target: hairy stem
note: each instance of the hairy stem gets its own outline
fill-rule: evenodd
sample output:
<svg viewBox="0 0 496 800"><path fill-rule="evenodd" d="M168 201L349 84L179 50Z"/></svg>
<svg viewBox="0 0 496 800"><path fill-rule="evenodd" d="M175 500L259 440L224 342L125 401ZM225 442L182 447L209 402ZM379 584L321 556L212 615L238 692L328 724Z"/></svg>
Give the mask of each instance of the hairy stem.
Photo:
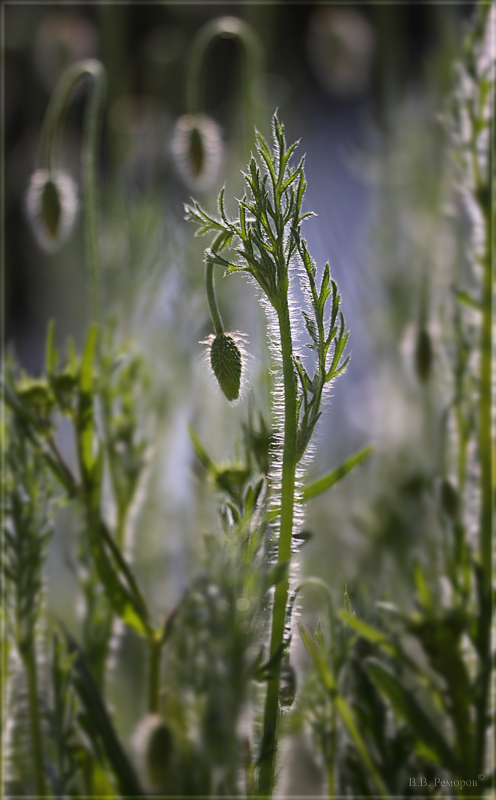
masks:
<svg viewBox="0 0 496 800"><path fill-rule="evenodd" d="M36 789L36 793L38 797L45 797L45 777L44 773L42 736L38 692L38 682L36 658L34 640L34 636L25 646L21 648L21 656L26 673L27 681L30 728L33 770L33 778Z"/></svg>
<svg viewBox="0 0 496 800"><path fill-rule="evenodd" d="M278 311L283 367L284 395L284 434L280 525L277 563L289 563L291 555L295 493L297 415L297 383L294 369L292 339L287 295L282 298ZM273 789L276 759L280 669L280 659L271 671L266 700L259 781L259 796L270 797ZM276 587L272 615L272 627L270 653L271 657L281 648L284 638L289 579L287 572L285 577Z"/></svg>
<svg viewBox="0 0 496 800"><path fill-rule="evenodd" d="M205 283L207 299L211 318L215 334L218 335L222 334L224 331L222 320L218 306L215 291L213 272L213 264L208 262L207 261L205 269Z"/></svg>

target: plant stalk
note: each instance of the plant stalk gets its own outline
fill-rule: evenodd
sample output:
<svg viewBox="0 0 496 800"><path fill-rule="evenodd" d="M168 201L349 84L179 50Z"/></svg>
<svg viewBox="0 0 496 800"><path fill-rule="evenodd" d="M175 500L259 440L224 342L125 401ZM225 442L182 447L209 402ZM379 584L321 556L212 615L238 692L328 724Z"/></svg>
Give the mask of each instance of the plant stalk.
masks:
<svg viewBox="0 0 496 800"><path fill-rule="evenodd" d="M251 136L254 125L254 105L251 81L263 71L263 52L260 40L254 29L245 21L237 17L225 16L206 24L198 33L191 46L188 72L186 80L186 108L188 114L197 114L202 106L201 99L202 80L205 73L205 64L208 53L216 40L220 38L229 38L236 39L241 46L244 59L243 69L244 97L246 105L246 122L247 140Z"/></svg>
<svg viewBox="0 0 496 800"><path fill-rule="evenodd" d="M493 265L494 261L493 216L490 190L487 204L485 209L486 233L487 238L485 251L482 299L482 320L480 348L479 425L478 436L479 440L481 505L480 512L480 562L483 576L479 622L481 626L481 686L477 706L477 713L475 746L476 772L484 772L486 752L486 738L491 669L492 574L493 491L492 484L492 338L493 303ZM489 175L492 176L493 162L491 158Z"/></svg>
<svg viewBox="0 0 496 800"><path fill-rule="evenodd" d="M22 659L26 673L27 681L30 728L32 753L33 771L33 778L37 796L40 797L45 797L46 793L43 756L42 736L38 692L38 682L36 658L34 646L34 637L25 646L20 648Z"/></svg>
<svg viewBox="0 0 496 800"><path fill-rule="evenodd" d="M76 63L64 73L49 103L42 128L40 146L41 162L48 172L54 171L56 161L56 155L59 148L61 131L69 103L77 86L83 79L90 77L93 85L85 118L83 137L82 166L84 192L86 251L87 264L91 282L91 304L92 314L95 319L101 321L102 308L101 301L101 274L98 241L96 164L97 154L97 142L101 117L101 112L106 93L106 74L103 65L95 59L89 59Z"/></svg>
<svg viewBox="0 0 496 800"><path fill-rule="evenodd" d="M152 638L148 639L149 659L148 697L148 713L158 713L159 709L160 691L160 681L161 661L162 647L163 643L162 639Z"/></svg>
<svg viewBox="0 0 496 800"><path fill-rule="evenodd" d="M213 264L208 262L207 261L205 268L205 286L209 310L215 334L219 335L223 333L224 329L222 320L218 306L215 291L213 272Z"/></svg>
<svg viewBox="0 0 496 800"><path fill-rule="evenodd" d="M291 328L287 294L282 298L278 312L283 368L284 396L284 433L280 524L277 562L290 564L295 496L297 417L297 382L294 367ZM259 797L270 797L273 790L277 749L277 732L279 704L280 659L271 671L266 699L259 779ZM276 586L272 615L272 624L270 653L271 657L281 648L284 638L289 582L288 573Z"/></svg>

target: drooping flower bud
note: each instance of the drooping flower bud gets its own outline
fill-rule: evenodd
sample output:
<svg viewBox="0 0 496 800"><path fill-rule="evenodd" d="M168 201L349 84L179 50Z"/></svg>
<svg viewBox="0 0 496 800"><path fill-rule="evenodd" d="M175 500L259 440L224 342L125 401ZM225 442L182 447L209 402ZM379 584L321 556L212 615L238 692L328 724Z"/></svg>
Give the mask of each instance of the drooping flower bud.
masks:
<svg viewBox="0 0 496 800"><path fill-rule="evenodd" d="M450 519L455 520L458 513L458 492L448 479L444 479L441 484L440 489L440 499L443 510Z"/></svg>
<svg viewBox="0 0 496 800"><path fill-rule="evenodd" d="M239 396L241 385L242 363L242 357L240 348L231 334L222 333L215 336L211 341L210 354L210 361L212 369L218 381L220 387L226 398L231 402L237 400Z"/></svg>
<svg viewBox="0 0 496 800"><path fill-rule="evenodd" d="M202 190L206 189L215 181L223 155L223 146L220 127L208 116L200 114L182 116L176 123L172 144L172 151L175 158L178 170L185 183L192 189Z"/></svg>
<svg viewBox="0 0 496 800"><path fill-rule="evenodd" d="M158 714L147 714L140 722L134 736L134 747L143 765L147 783L154 789L161 789L166 783L170 768L170 763L174 745L172 734L169 728Z"/></svg>
<svg viewBox="0 0 496 800"><path fill-rule="evenodd" d="M60 171L51 173L43 169L38 169L32 175L26 198L27 212L39 245L47 252L56 252L68 238L72 230L78 209L78 196L76 183L67 173Z"/></svg>
<svg viewBox="0 0 496 800"><path fill-rule="evenodd" d="M415 349L415 365L416 373L420 381L424 383L429 379L432 366L433 354L431 338L429 332L423 328L418 331Z"/></svg>

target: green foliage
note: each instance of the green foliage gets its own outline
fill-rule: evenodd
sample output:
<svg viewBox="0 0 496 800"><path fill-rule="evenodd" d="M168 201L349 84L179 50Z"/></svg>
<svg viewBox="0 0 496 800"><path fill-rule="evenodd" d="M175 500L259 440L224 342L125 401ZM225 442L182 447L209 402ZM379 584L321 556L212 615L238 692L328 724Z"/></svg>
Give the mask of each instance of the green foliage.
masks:
<svg viewBox="0 0 496 800"><path fill-rule="evenodd" d="M304 159L295 167L291 167L291 160L298 143L286 146L284 128L275 115L273 121L274 150L270 150L262 136L257 133L256 149L258 161L252 156L245 174L246 193L239 202L239 216L233 220L228 219L225 209L225 189L221 191L218 200L219 217L212 217L196 203L186 207L186 218L198 225L197 235L212 233L216 237L211 247L205 251L205 264L224 267L226 274L242 271L253 277L276 312L281 313L291 280L290 265L295 257L300 259L304 269L302 284L310 308L301 311L310 340L308 347L315 353L315 369L311 376L299 355L294 353L294 368L299 379L297 451L297 461L302 458L319 418L324 388L346 368L349 358L343 359L343 353L348 339L336 284L330 277L329 263L325 267L318 286L316 267L309 254L306 242L301 233L302 222L313 214L301 210L305 191ZM220 254L225 248L232 248L239 258L234 263Z"/></svg>
<svg viewBox="0 0 496 800"><path fill-rule="evenodd" d="M9 677L8 710L13 722L4 734L9 794L40 797L247 796L271 797L277 784L279 744L290 728L307 727L325 775L328 797L419 795L412 776L428 776L427 796L441 794L440 779L454 782L456 795L483 794L494 780L486 771L490 726L492 586L491 358L494 226L492 128L493 61L487 56L488 3L469 38L450 117L459 182L473 225L469 251L470 281L458 276L451 298L451 323L436 341L428 324L428 302L423 296L412 357L426 418L442 431L440 458L378 489L377 516L361 529L374 531L390 556L409 530L422 530L432 546L432 558L406 559L401 575L411 603L373 602L373 590L365 581L344 594L344 608L336 613L331 586L319 578L304 578L296 587L294 555L313 534L301 529L299 505L324 493L370 457L374 448L364 446L332 471L305 484L302 462L322 413L325 392L348 365L346 329L338 289L327 264L318 272L302 234L306 183L304 159L294 165L295 144L287 146L282 125L274 115L271 145L258 133L234 219L227 215L223 188L214 217L193 201L186 217L213 240L205 252L205 285L214 332L208 339L210 365L228 402L238 401L246 381L243 335L224 331L214 289L213 269L245 273L255 282L268 317L273 399L270 418L251 405L232 458L224 458L217 442L207 448L190 425L196 476L216 494L217 521L200 525L203 556L181 573L193 550L184 536L173 601L162 601L133 562L132 537L154 527L158 513L136 517L161 429L150 406L156 364L149 364L101 318L95 160L97 126L106 78L99 61L81 62L70 69L54 93L44 130L46 158L54 158L65 112L76 83L89 77L92 89L84 136L85 224L96 321L90 324L80 351L69 338L64 357L57 351L54 322L48 326L44 371L31 378L7 360L3 393L6 409L3 567L6 592L6 642L2 642L2 666ZM80 614L78 632L66 630L45 607L46 556L58 511L64 505L77 521L73 553ZM292 637L297 598L311 586L324 593L326 611L312 632L307 621L298 623L307 672L294 657ZM63 194L46 170L40 212L54 240L63 226ZM205 31L202 47L225 33L239 37L250 57L250 27L227 18ZM129 691L129 680L139 711L129 753L119 705ZM206 171L207 144L194 129L189 147L196 179ZM305 356L294 343L299 327L307 340ZM304 309L293 308L297 288L303 289ZM191 527L198 528L196 504L190 501ZM440 356L449 369L439 381ZM157 533L169 536L161 518Z"/></svg>

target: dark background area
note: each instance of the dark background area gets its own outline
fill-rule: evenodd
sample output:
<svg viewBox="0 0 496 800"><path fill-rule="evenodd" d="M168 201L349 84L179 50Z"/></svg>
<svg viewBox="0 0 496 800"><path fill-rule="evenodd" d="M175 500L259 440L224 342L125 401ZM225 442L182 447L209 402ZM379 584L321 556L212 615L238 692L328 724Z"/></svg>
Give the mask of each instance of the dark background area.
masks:
<svg viewBox="0 0 496 800"><path fill-rule="evenodd" d="M375 40L375 53L368 88L356 98L336 97L326 88L311 60L312 41L309 32L316 14L339 5L320 6L294 3L158 5L142 3L127 5L9 5L5 7L5 190L6 344L16 343L18 354L30 368L38 368L39 351L32 342L41 338L48 312L45 294L39 285L40 256L28 230L24 209L25 189L36 160L36 144L49 95L63 66L78 57L96 56L106 64L109 77L109 97L101 157L102 185L110 185L124 160L113 148L110 129L113 108L126 96L144 98L160 106L171 120L184 113L184 86L190 41L201 26L218 15L238 15L253 24L265 45L267 78L282 112L298 135L318 115L324 140L329 119L342 119L347 134L360 127L357 112L366 108L381 130L382 146L387 146L388 122L405 93L422 84L426 57L444 42L447 28L459 35L460 23L470 13L471 2L450 5L409 3L385 5L370 3L352 4L371 24ZM209 74L204 86L204 108L228 129L240 63L235 41L226 40L218 42L209 59ZM80 126L83 103L76 100L71 116L75 130ZM156 179L160 178L162 167L150 168Z"/></svg>

